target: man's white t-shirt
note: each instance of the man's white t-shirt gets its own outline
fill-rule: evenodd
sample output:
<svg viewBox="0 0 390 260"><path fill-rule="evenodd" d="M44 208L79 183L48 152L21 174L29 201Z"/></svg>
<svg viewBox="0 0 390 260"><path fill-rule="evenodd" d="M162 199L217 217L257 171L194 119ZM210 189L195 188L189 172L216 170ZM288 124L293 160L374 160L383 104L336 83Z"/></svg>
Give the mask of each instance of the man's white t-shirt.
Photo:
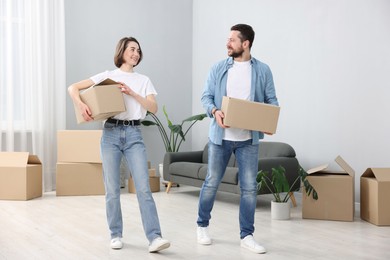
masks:
<svg viewBox="0 0 390 260"><path fill-rule="evenodd" d="M90 78L95 84L109 78L115 81L124 83L141 96L145 97L152 94L157 96L157 93L152 83L148 77L144 75L134 72L131 73L125 72L119 69L117 69L110 71L106 71L93 76ZM140 103L131 96L123 94L125 103L126 111L114 116L115 119L124 120L133 120L144 119L146 115L147 111L142 107Z"/></svg>
<svg viewBox="0 0 390 260"><path fill-rule="evenodd" d="M232 68L228 69L227 86L227 96L230 97L246 100L250 100L251 82L251 65L250 61L240 62L234 61ZM225 129L223 139L231 141L243 141L247 140L251 138L251 134L249 130L234 128L230 127Z"/></svg>

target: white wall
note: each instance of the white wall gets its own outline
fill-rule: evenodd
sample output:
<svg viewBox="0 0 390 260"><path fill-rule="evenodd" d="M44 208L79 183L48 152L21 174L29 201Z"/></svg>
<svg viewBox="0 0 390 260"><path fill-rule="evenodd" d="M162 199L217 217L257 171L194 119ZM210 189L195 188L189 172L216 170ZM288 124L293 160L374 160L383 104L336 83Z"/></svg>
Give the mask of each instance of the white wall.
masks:
<svg viewBox="0 0 390 260"><path fill-rule="evenodd" d="M192 100L190 95L192 84L192 0L166 0L162 1L148 0L81 0L65 0L66 33L67 85L82 80L102 71L115 69L113 58L116 45L119 39L126 36L133 36L140 42L145 58L135 70L150 77L158 93L157 98L159 109L158 115L164 121L162 106L165 105L172 121L176 123L192 114L191 104ZM143 132L149 158L153 167L157 167L158 163L162 162L165 150L157 129L153 127L144 127ZM63 94L67 96L67 129L101 129L101 123L90 123L77 125L75 117L73 105L65 89ZM191 142L187 142L183 145L183 149L190 149Z"/></svg>
<svg viewBox="0 0 390 260"><path fill-rule="evenodd" d="M252 55L270 65L272 69L276 88L281 107L281 113L277 134L265 139L286 142L294 147L301 165L306 169L329 162L331 170L338 168L333 161L340 154L356 171L356 201L359 201L360 191L359 177L367 167L390 167L389 155L390 139L387 134L390 129L390 118L387 114L390 110L390 82L388 77L390 70L390 1L384 0L297 0L293 1L287 0L224 0L198 0L193 2L193 113L203 112L200 98L208 71L212 64L226 57L226 49L225 44L232 24L247 23L253 26L256 34ZM207 141L208 119L195 127L193 134L193 149L201 149Z"/></svg>
<svg viewBox="0 0 390 260"><path fill-rule="evenodd" d="M277 134L265 139L286 142L293 146L302 165L306 169L321 164L331 162L330 168L338 168L332 161L339 154L356 170L356 200L359 201L359 176L368 167L389 167L387 147L390 147L390 140L386 135L390 128L390 120L386 113L390 110L390 84L386 76L390 70L390 37L389 31L390 19L390 2L386 0L277 0L195 0L166 0L162 1L146 0L83 0L66 0L65 5L66 11L67 85L103 70L115 68L112 61L115 44L119 38L125 36L135 36L141 43L146 57L137 70L151 78L157 89L160 108L165 104L174 123L193 114L204 112L200 102L200 98L208 71L212 64L226 57L226 41L231 25L238 23L248 23L254 27L256 34L252 55L270 65L273 72L275 83L282 110ZM164 150L156 129L144 128L144 134L149 156L155 166L161 160ZM183 150L202 149L207 140L209 119L196 124L192 133L192 149L190 141L184 145ZM100 124L80 125L75 124L73 107L67 96L67 129L98 129Z"/></svg>

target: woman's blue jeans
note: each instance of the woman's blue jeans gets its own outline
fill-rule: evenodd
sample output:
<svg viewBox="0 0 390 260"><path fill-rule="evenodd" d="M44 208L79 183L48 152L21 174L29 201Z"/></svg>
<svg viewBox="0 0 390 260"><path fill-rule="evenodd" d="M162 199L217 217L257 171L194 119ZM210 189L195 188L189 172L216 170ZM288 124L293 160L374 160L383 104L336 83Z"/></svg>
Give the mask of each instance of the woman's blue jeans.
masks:
<svg viewBox="0 0 390 260"><path fill-rule="evenodd" d="M144 231L147 238L150 243L154 239L161 236L160 226L155 203L150 190L146 151L141 132L140 126L118 126L106 122L104 126L101 142L101 155L103 167L103 174L106 193L105 195L106 203L106 212L108 225L111 233L111 238L122 237L123 228L123 224L120 200L120 163L123 155L131 173L134 183L143 225Z"/></svg>
<svg viewBox="0 0 390 260"><path fill-rule="evenodd" d="M208 146L208 172L200 193L197 225L203 227L207 227L211 218L211 213L214 203L218 187L225 173L226 168L232 153L235 153L238 169L239 169L238 178L241 193L240 196L239 217L240 231L240 238L243 238L254 233L254 218L257 200L257 185L256 178L258 170L258 159L259 145L252 145L252 140L242 141L229 141L223 140L222 145L217 145L209 141Z"/></svg>

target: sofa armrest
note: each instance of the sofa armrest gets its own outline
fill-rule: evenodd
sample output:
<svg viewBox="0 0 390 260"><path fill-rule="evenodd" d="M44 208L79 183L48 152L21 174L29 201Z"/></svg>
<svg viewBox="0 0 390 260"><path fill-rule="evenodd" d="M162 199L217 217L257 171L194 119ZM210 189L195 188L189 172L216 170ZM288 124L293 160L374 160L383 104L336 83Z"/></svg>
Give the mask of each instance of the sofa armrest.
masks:
<svg viewBox="0 0 390 260"><path fill-rule="evenodd" d="M164 180L169 181L170 181L170 174L169 167L171 163L178 162L187 162L202 163L202 161L203 149L202 151L198 151L178 152L167 152L164 157L163 166Z"/></svg>
<svg viewBox="0 0 390 260"><path fill-rule="evenodd" d="M292 146L286 143L280 142L262 141L260 142L259 153L259 158L278 157L296 157L296 155L295 151Z"/></svg>

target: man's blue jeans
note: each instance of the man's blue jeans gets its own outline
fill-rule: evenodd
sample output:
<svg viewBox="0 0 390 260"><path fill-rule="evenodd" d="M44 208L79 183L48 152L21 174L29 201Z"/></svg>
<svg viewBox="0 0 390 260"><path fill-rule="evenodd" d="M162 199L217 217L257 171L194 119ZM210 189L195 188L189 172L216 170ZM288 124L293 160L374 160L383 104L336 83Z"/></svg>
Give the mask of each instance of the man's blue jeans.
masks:
<svg viewBox="0 0 390 260"><path fill-rule="evenodd" d="M141 130L139 126L118 126L106 122L104 126L101 142L101 155L103 166L103 174L106 193L106 211L108 224L111 234L111 238L122 237L123 228L123 224L120 200L120 162L123 155L132 175L135 187L143 225L144 231L147 238L150 243L154 239L161 236L160 226L157 212L154 200L151 193L149 183L149 175L147 165L147 158L146 151L142 136Z"/></svg>
<svg viewBox="0 0 390 260"><path fill-rule="evenodd" d="M257 185L256 178L258 170L258 159L259 145L252 145L252 140L242 141L236 142L223 140L222 145L217 145L209 141L208 146L208 172L200 193L197 225L203 227L208 227L218 187L225 173L227 165L232 153L235 154L239 170L238 178L241 192L239 213L240 235L241 239L254 233L254 218L257 200Z"/></svg>

